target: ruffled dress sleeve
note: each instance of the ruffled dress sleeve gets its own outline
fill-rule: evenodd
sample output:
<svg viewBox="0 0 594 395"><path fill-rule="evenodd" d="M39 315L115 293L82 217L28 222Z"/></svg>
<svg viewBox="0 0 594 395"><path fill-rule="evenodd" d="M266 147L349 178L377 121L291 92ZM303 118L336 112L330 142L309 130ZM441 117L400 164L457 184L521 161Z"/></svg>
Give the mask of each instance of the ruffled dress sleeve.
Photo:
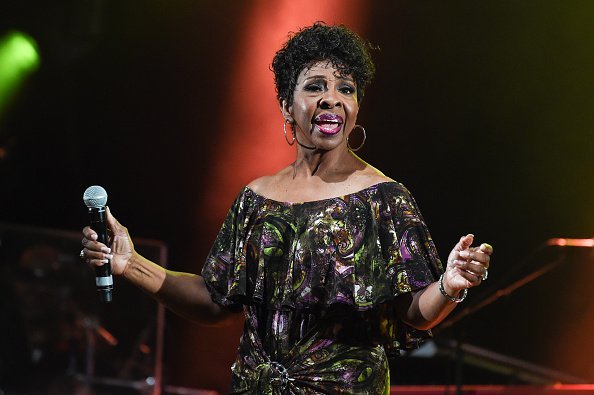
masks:
<svg viewBox="0 0 594 395"><path fill-rule="evenodd" d="M416 202L408 190L401 183L386 183L379 190L380 196L377 209L378 229L378 237L386 270L386 277L390 285L391 292L394 297L405 293L419 290L424 288L437 280L443 271L443 267L432 239ZM386 312L380 320L380 330L393 341L386 344L387 352L402 349L416 348L422 341L431 336L431 332L427 330L418 330L408 325L390 312Z"/></svg>
<svg viewBox="0 0 594 395"><path fill-rule="evenodd" d="M213 301L236 312L240 311L245 301L247 280L246 275L246 241L249 234L249 226L250 218L254 210L253 200L245 187L235 199L211 248L201 272Z"/></svg>
<svg viewBox="0 0 594 395"><path fill-rule="evenodd" d="M395 296L407 292L419 290L436 281L443 270L436 248L418 207L410 192L402 184L394 183L385 186L381 192L383 196L379 216L379 238L387 268L387 274L392 284L392 289Z"/></svg>

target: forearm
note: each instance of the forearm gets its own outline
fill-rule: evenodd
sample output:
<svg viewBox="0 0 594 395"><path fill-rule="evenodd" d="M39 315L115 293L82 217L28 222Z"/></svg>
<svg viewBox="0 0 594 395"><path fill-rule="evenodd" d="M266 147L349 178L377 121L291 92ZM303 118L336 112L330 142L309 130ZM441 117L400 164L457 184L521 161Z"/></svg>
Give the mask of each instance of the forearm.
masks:
<svg viewBox="0 0 594 395"><path fill-rule="evenodd" d="M471 233L460 239L448 257L446 269L439 281L433 283L424 289L405 299L406 310L403 316L406 322L419 329L429 329L441 322L458 304L453 299L459 299L465 290L478 285L487 278L490 256L493 252L493 247L485 242L478 247L471 247L474 237ZM443 286L444 295L440 290L440 281Z"/></svg>
<svg viewBox="0 0 594 395"><path fill-rule="evenodd" d="M450 300L440 293L438 282L434 282L424 289L412 294L412 300L405 315L405 321L410 325L418 329L430 329L438 324L456 307L457 303ZM449 290L446 284L445 289L447 294L457 298L459 292Z"/></svg>
<svg viewBox="0 0 594 395"><path fill-rule="evenodd" d="M124 277L177 314L193 321L208 325L221 324L233 315L225 308L213 302L211 298L203 278L198 275L168 270L135 253L123 273Z"/></svg>

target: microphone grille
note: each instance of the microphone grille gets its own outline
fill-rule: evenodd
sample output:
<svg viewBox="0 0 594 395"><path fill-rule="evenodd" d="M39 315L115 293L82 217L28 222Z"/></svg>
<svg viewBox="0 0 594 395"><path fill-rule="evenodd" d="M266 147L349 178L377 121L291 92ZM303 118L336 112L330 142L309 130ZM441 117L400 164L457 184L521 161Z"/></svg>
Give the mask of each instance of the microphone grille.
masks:
<svg viewBox="0 0 594 395"><path fill-rule="evenodd" d="M95 208L104 207L107 202L107 193L105 189L100 186L95 185L87 188L83 195L83 200L85 204L88 208Z"/></svg>

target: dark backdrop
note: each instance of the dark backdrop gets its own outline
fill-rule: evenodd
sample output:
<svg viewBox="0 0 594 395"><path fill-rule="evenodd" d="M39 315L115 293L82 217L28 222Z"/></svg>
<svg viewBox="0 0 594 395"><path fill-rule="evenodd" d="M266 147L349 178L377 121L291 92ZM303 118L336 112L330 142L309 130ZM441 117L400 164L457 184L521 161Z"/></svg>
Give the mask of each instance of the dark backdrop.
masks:
<svg viewBox="0 0 594 395"><path fill-rule="evenodd" d="M406 184L418 200L442 257L462 234L473 232L479 240L491 242L496 248L489 281L479 290L471 290L468 305L478 302L484 294L521 277L520 265L527 273L558 254L546 248L533 260L530 253L550 237L592 237L594 226L593 138L594 78L594 4L587 1L422 1L370 1L366 37L381 48L375 54L378 73L363 102L359 120L367 130L368 140L360 155L388 175ZM216 142L219 110L228 88L232 52L250 2L140 1L74 1L38 2L27 0L0 5L0 35L13 28L28 32L38 41L43 65L26 83L0 121L0 145L7 153L0 160L0 221L45 227L76 230L87 222L80 198L87 185L103 184L110 193L110 205L121 221L138 236L163 240L170 248L170 268L197 272L217 229L203 226L193 213L206 192L202 181L219 159L210 148ZM500 301L439 335L466 334L464 339L506 354L521 348L503 335L521 323L525 312L559 311L566 308L554 297L545 304L529 297ZM198 379L186 362L217 359L191 347L191 339L209 331L168 315L167 361L169 381L185 385L218 387L221 383ZM594 297L586 288L558 282L552 289L533 291L563 295L584 288L576 299L582 303ZM531 329L514 341L525 345L546 321L526 323ZM529 348L517 356L542 364ZM587 262L590 256L572 256L565 260ZM569 336L560 331L547 339ZM220 196L230 202L234 196ZM589 282L589 275L577 280Z"/></svg>

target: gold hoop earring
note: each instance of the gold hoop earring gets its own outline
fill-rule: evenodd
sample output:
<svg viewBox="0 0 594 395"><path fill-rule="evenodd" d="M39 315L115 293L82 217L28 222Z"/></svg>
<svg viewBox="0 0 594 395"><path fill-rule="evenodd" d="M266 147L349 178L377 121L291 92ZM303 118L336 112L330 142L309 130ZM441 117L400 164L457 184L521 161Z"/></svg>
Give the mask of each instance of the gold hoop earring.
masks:
<svg viewBox="0 0 594 395"><path fill-rule="evenodd" d="M346 140L347 147L351 152L355 152L361 149L363 146L365 142L366 138L366 132L363 126L359 125L355 125L353 129L351 130L351 134L355 129L359 128L362 130L363 134L363 139L361 143L358 147L354 149L351 146L350 148L349 141L350 133Z"/></svg>
<svg viewBox="0 0 594 395"><path fill-rule="evenodd" d="M293 138L290 142L287 136L286 126L289 121L287 120L285 120L285 122L283 126L284 136L286 141L290 146L294 145L296 139L294 134L293 133Z"/></svg>

